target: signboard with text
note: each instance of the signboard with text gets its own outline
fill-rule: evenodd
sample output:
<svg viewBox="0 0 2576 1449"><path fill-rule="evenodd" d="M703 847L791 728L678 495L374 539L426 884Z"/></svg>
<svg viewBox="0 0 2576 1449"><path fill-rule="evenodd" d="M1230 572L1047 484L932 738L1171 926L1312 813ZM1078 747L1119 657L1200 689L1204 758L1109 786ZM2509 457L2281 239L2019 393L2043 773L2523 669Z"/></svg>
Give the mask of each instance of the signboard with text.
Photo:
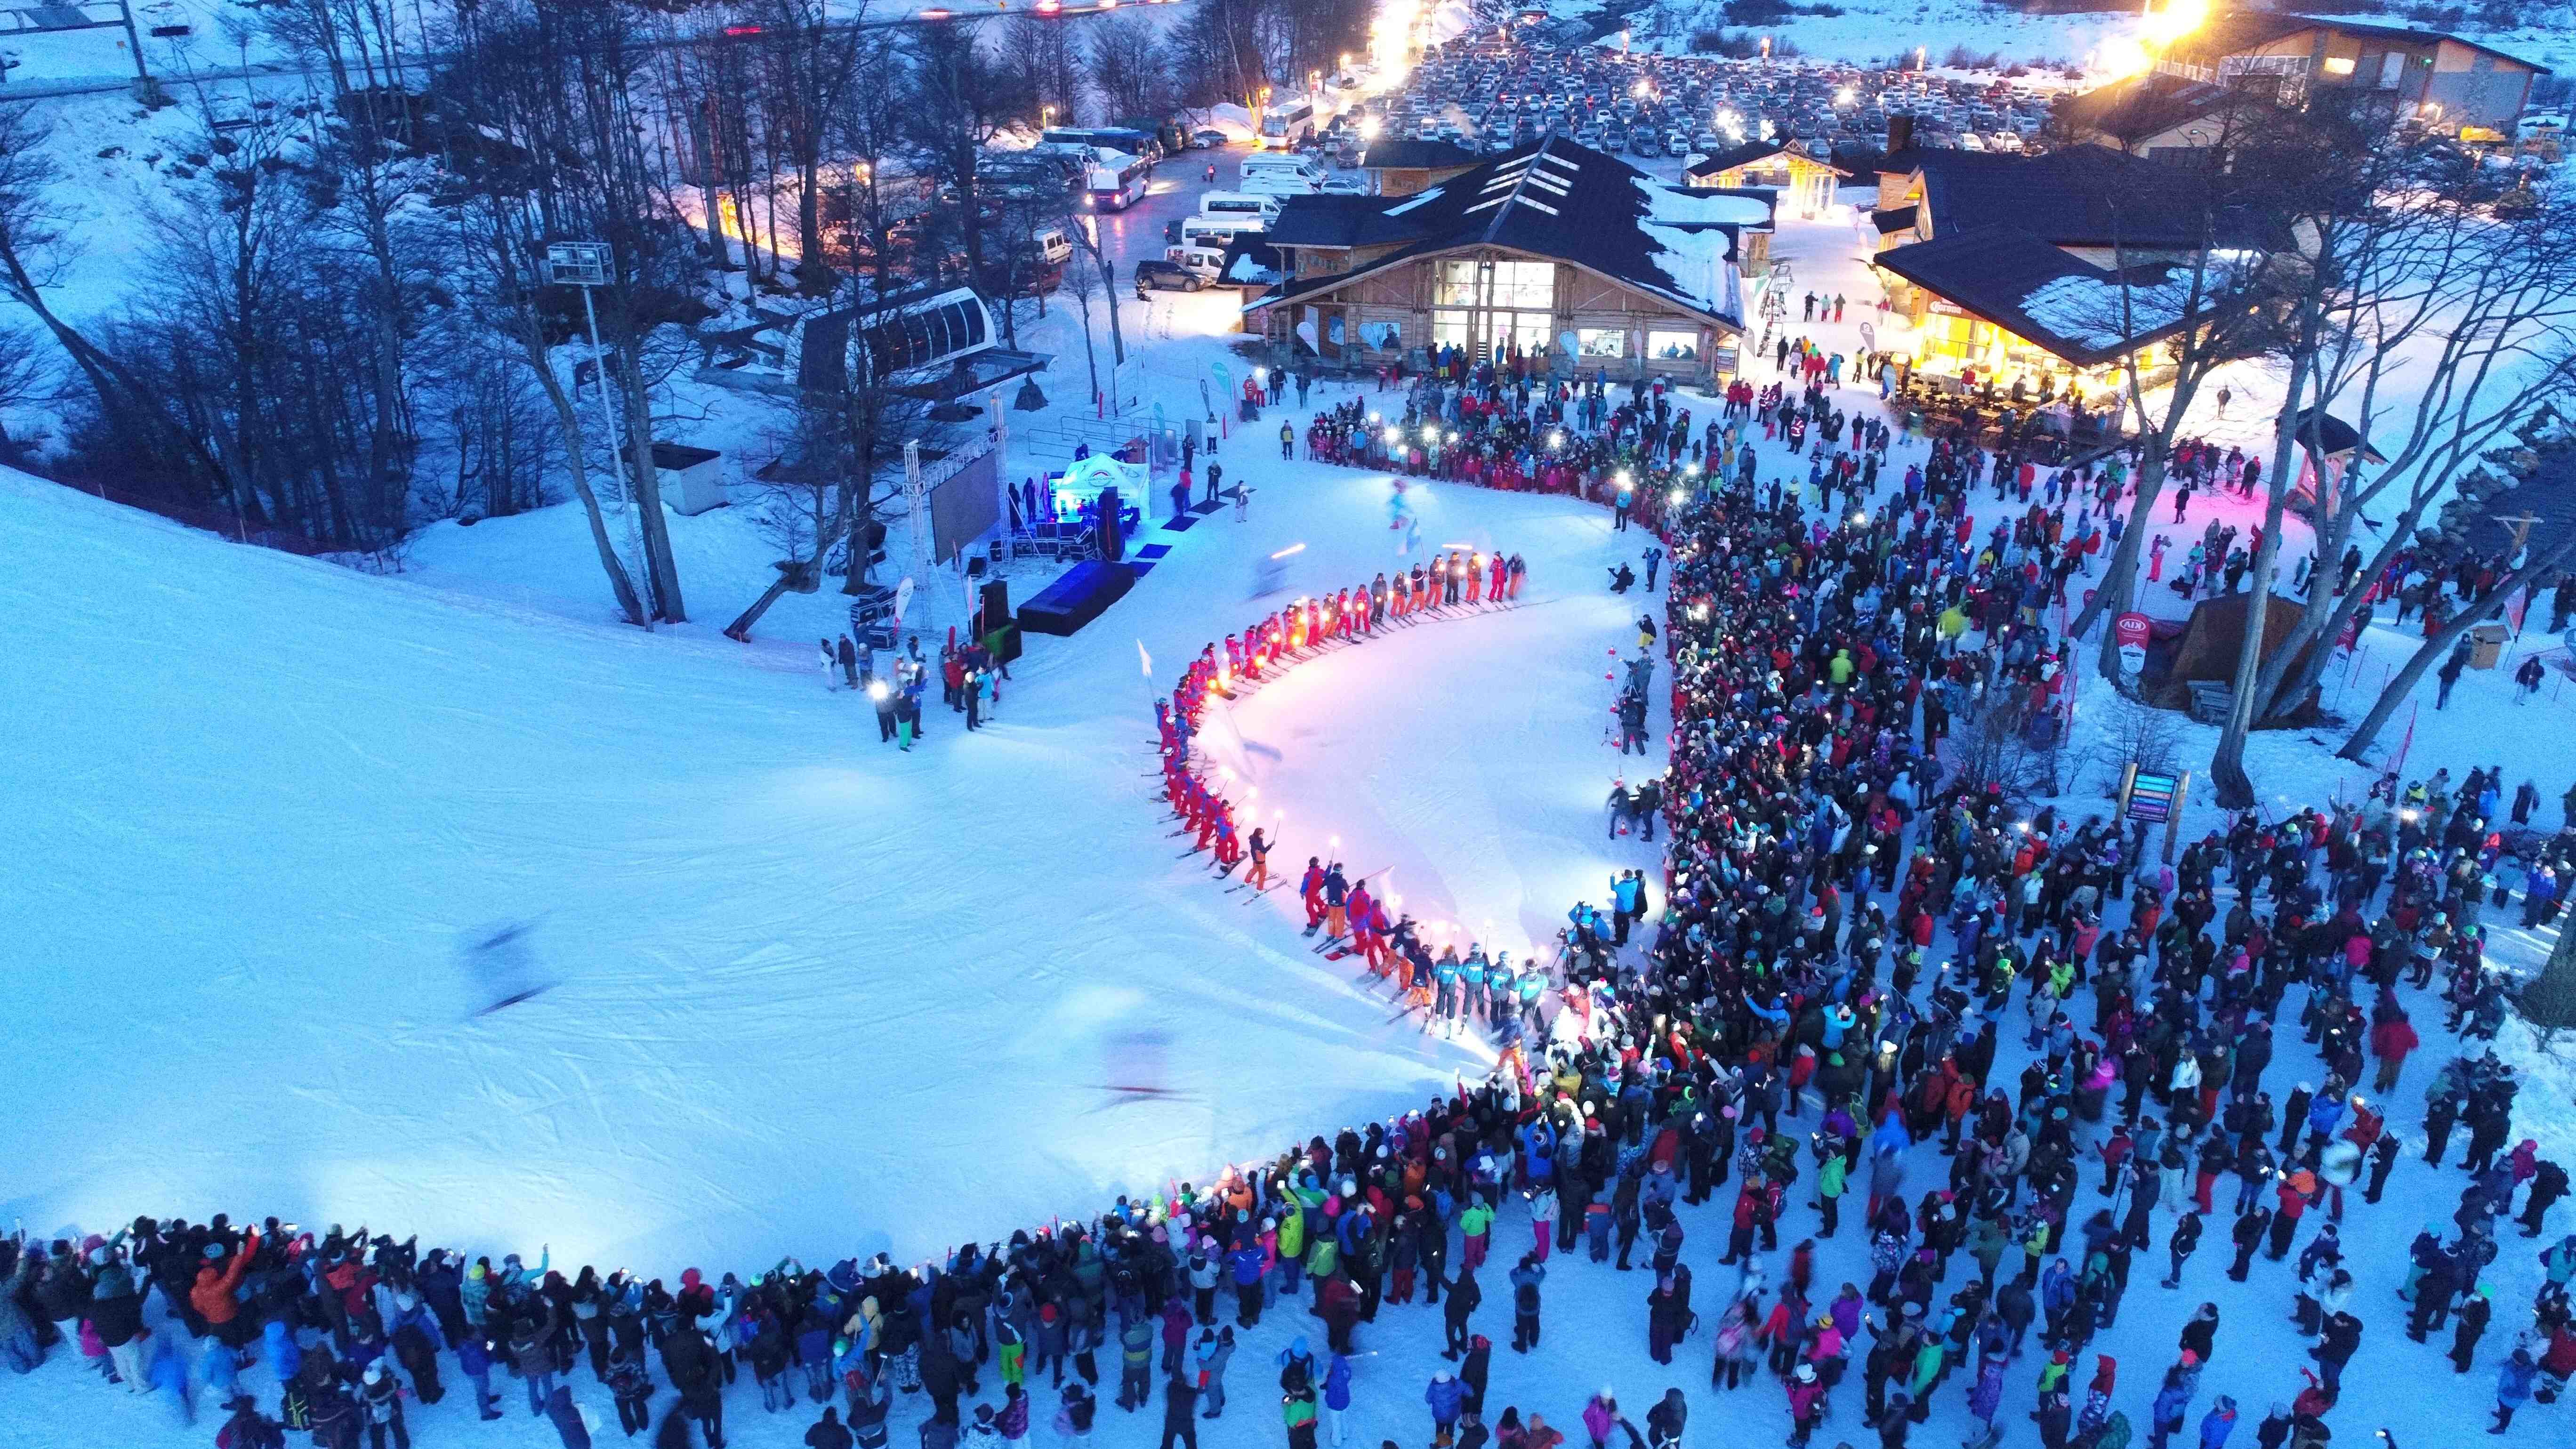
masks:
<svg viewBox="0 0 2576 1449"><path fill-rule="evenodd" d="M2114 635L2123 678L2134 681L2140 674L2146 661L2146 650L2152 631L2151 619L2142 613L2132 611L2120 614L2113 621Z"/></svg>

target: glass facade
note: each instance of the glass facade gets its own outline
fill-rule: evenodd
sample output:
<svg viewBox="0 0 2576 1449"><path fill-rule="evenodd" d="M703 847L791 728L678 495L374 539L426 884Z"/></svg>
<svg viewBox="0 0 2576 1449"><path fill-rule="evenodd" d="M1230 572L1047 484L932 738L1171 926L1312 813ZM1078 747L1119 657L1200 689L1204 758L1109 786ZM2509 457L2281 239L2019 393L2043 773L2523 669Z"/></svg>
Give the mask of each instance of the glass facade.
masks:
<svg viewBox="0 0 2576 1449"><path fill-rule="evenodd" d="M1432 344L1436 347L1456 346L1474 352L1516 347L1525 354L1541 352L1554 342L1556 264L1542 261L1482 261L1452 258L1438 261L1433 285Z"/></svg>

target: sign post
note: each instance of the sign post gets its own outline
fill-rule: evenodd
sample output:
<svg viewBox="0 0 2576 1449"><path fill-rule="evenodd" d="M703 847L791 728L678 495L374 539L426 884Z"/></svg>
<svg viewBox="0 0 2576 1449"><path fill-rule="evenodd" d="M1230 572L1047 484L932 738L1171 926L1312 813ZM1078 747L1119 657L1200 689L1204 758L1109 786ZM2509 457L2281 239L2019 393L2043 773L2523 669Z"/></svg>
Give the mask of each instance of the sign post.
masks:
<svg viewBox="0 0 2576 1449"><path fill-rule="evenodd" d="M2146 659L2146 649L2152 633L2152 623L2146 614L2130 610L2119 615L2113 621L2116 651L2121 667L2121 684L2133 688L2141 675Z"/></svg>
<svg viewBox="0 0 2576 1449"><path fill-rule="evenodd" d="M2169 865L2175 858L2180 818L2188 796L2191 774L2188 770L2177 775L2142 770L2133 764L2125 770L2120 799L2120 814L2126 818L2146 823L2162 823L2166 826L2163 860Z"/></svg>

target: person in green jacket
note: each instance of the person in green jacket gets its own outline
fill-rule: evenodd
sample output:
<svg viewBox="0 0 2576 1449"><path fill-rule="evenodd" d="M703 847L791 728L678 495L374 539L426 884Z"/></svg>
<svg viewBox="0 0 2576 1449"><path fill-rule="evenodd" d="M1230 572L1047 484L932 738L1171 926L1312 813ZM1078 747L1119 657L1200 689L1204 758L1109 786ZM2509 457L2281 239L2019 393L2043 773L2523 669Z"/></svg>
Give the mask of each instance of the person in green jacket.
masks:
<svg viewBox="0 0 2576 1449"><path fill-rule="evenodd" d="M1339 1266L1338 1242L1333 1234L1326 1232L1316 1234L1306 1253L1304 1264L1306 1275L1315 1282L1317 1290L1317 1303L1321 1303L1321 1291L1324 1281L1332 1277Z"/></svg>
<svg viewBox="0 0 2576 1449"><path fill-rule="evenodd" d="M1280 1215L1276 1220L1275 1241L1279 1293L1292 1297L1299 1293L1305 1243L1305 1213L1293 1203L1282 1204Z"/></svg>
<svg viewBox="0 0 2576 1449"><path fill-rule="evenodd" d="M1839 1198L1844 1194L1849 1161L1841 1150L1827 1153L1819 1167L1817 1204L1821 1209L1822 1226L1821 1237L1832 1238L1837 1231Z"/></svg>
<svg viewBox="0 0 2576 1449"><path fill-rule="evenodd" d="M1940 1378L1946 1354L1946 1344L1938 1337L1927 1336L1916 1353L1908 1388L1914 1405L1915 1421L1920 1422L1928 1414L1930 1395Z"/></svg>
<svg viewBox="0 0 2576 1449"><path fill-rule="evenodd" d="M1461 1264L1462 1270L1471 1271L1480 1266L1484 1260L1489 1245L1491 1228L1495 1217L1494 1210L1479 1193L1471 1204L1459 1214L1459 1224L1464 1242Z"/></svg>
<svg viewBox="0 0 2576 1449"><path fill-rule="evenodd" d="M1316 1449L1316 1397L1311 1387L1302 1387L1283 1395L1283 1417L1287 1432L1290 1449Z"/></svg>

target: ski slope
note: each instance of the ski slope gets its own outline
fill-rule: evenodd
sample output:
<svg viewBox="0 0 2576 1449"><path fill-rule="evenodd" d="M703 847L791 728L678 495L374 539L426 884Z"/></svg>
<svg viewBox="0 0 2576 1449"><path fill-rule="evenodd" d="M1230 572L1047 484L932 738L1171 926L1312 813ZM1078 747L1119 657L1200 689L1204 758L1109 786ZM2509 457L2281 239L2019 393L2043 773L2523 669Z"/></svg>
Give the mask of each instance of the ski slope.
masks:
<svg viewBox="0 0 2576 1449"><path fill-rule="evenodd" d="M150 1212L375 1223L463 1244L552 1244L561 1260L676 1268L874 1250L917 1256L1146 1189L1444 1089L1484 1048L1432 1042L1307 949L1285 904L1248 910L1165 836L1138 645L1165 689L1197 646L1276 604L1243 598L1255 558L1299 541L1291 588L1354 584L1393 562L1381 476L1229 457L1260 485L1250 522L1201 521L1136 590L1075 641L1035 640L985 735L938 710L913 754L878 744L872 712L791 651L642 633L232 545L17 474L0 475L0 612L11 620L11 744L0 772L0 819L20 864L0 914L20 975L15 1167L2 1212L44 1235ZM1521 609L1427 627L1313 662L1245 705L1244 733L1277 741L1282 863L1319 847L1327 819L1350 820L1352 847L1402 859L1405 889L1544 940L1580 885L1653 858L1640 841L1602 841L1604 650L1633 641L1631 602L1601 592L1601 563L1644 542L1569 501L1435 488L1421 506L1425 541L1486 538L1531 560ZM462 945L516 923L550 992L484 1017ZM1400 809L1389 796L1406 779L1439 787Z"/></svg>

